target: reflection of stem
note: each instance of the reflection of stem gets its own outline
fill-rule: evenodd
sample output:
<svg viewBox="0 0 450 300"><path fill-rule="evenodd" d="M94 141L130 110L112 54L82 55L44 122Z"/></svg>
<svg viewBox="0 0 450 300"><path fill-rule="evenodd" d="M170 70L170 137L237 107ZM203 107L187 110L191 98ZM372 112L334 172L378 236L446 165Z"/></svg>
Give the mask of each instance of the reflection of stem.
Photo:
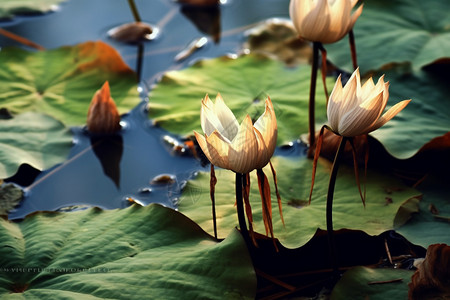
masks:
<svg viewBox="0 0 450 300"><path fill-rule="evenodd" d="M81 156L85 154L92 149L94 145L91 145L85 149L74 156L70 159L66 161L45 175L38 180L34 182L30 185L24 189L27 193L28 192L37 185L63 168L72 162L77 159Z"/></svg>
<svg viewBox="0 0 450 300"><path fill-rule="evenodd" d="M248 246L250 241L249 234L247 227L245 217L243 202L243 174L239 173L236 173L235 189L236 195L236 202L237 210L239 225L242 235Z"/></svg>
<svg viewBox="0 0 450 300"><path fill-rule="evenodd" d="M349 39L351 54L352 61L354 70L356 70L358 66L357 62L357 58L355 40L353 30L350 30L349 33Z"/></svg>
<svg viewBox="0 0 450 300"><path fill-rule="evenodd" d="M327 229L328 241L330 253L330 258L333 270L336 276L338 275L338 268L336 254L336 247L334 237L332 216L332 212L333 198L336 180L339 166L342 155L344 152L345 146L348 138L342 137L333 163L330 177L327 197L326 210L326 217Z"/></svg>
<svg viewBox="0 0 450 300"><path fill-rule="evenodd" d="M141 43L138 44L137 53L137 58L136 67L137 79L139 83L141 80L142 69L143 61L143 55L144 45Z"/></svg>
<svg viewBox="0 0 450 300"><path fill-rule="evenodd" d="M128 0L129 5L131 10L133 14L134 20L135 18L135 22L141 22L141 19L136 6L134 0Z"/></svg>
<svg viewBox="0 0 450 300"><path fill-rule="evenodd" d="M316 84L317 76L318 62L319 50L320 42L313 42L313 54L311 72L310 90L309 99L309 145L308 156L310 159L313 155L313 149L315 141L315 98Z"/></svg>

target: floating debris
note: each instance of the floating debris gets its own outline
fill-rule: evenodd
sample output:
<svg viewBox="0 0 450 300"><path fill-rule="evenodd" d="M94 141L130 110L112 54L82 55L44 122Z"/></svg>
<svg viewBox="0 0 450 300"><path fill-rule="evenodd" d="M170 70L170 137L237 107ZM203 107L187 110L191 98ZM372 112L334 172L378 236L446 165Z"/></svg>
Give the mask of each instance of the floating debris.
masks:
<svg viewBox="0 0 450 300"><path fill-rule="evenodd" d="M60 212L72 212L85 210L94 207L90 205L70 205L72 206L67 206L59 208L55 211Z"/></svg>
<svg viewBox="0 0 450 300"><path fill-rule="evenodd" d="M159 34L159 30L158 28L147 23L141 22L132 22L134 23L129 23L118 26L111 29L107 32L109 37L116 40L120 42L132 44L138 43L143 41L147 41L154 40Z"/></svg>
<svg viewBox="0 0 450 300"><path fill-rule="evenodd" d="M184 49L175 56L174 60L177 62L184 60L190 56L198 50L202 48L208 43L208 39L206 37L202 37L194 40Z"/></svg>
<svg viewBox="0 0 450 300"><path fill-rule="evenodd" d="M162 174L155 176L150 182L150 184L159 184L157 185L166 184L171 184L175 183L176 179L176 176L172 174Z"/></svg>
<svg viewBox="0 0 450 300"><path fill-rule="evenodd" d="M136 204L140 206L146 206L145 203L144 203L141 201L137 199L135 199L131 197L126 197L126 201L127 201L132 204Z"/></svg>

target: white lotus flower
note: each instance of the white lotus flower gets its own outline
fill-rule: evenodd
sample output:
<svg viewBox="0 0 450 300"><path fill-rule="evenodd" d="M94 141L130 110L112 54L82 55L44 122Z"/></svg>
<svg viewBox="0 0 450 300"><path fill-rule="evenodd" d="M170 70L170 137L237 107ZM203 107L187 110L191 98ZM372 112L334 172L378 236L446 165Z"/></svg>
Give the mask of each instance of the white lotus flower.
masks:
<svg viewBox="0 0 450 300"><path fill-rule="evenodd" d="M384 81L384 75L380 77L376 85L370 77L361 87L359 69L356 69L344 87L342 87L341 76L338 77L329 99L327 110L327 115L330 127L337 134L348 137L352 137L368 133L378 129L400 112L411 100L404 100L391 107L387 112L382 115L387 103L389 96L389 83Z"/></svg>
<svg viewBox="0 0 450 300"><path fill-rule="evenodd" d="M358 1L356 0L291 0L289 9L290 17L294 25L301 38L314 42L331 43L335 42L343 38L353 27L357 19L360 15L362 11L363 5L360 5L352 15L352 9Z"/></svg>
<svg viewBox="0 0 450 300"><path fill-rule="evenodd" d="M213 165L234 171L238 173L247 173L255 169L261 169L268 163L275 150L277 135L277 125L275 113L270 98L267 98L265 102L265 111L253 125L249 115L246 116L240 126L232 112L225 104L220 94L217 94L215 104L211 101L208 95L202 100L201 113L201 126L205 134L204 136L194 131L197 140L204 153Z"/></svg>

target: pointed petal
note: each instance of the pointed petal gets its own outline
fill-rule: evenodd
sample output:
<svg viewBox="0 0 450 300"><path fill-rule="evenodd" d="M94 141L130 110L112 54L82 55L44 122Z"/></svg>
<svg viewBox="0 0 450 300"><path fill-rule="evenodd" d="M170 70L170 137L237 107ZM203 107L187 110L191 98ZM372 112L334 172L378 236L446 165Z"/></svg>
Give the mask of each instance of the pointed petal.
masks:
<svg viewBox="0 0 450 300"><path fill-rule="evenodd" d="M348 81L345 85L342 92L342 102L341 106L339 110L339 123L338 127L342 123L344 115L345 115L359 104L358 102L358 98L356 94L357 86L360 80L359 67L353 73Z"/></svg>
<svg viewBox="0 0 450 300"><path fill-rule="evenodd" d="M341 108L343 102L342 99L342 91L341 74L340 74L336 81L336 82L330 96L327 109L327 117L331 128L336 131L338 130L339 120L340 114L339 112Z"/></svg>
<svg viewBox="0 0 450 300"><path fill-rule="evenodd" d="M255 168L258 169L262 169L269 161L273 153L270 153L268 148L265 143L262 134L255 128L254 127L254 132L257 138L257 145L258 149L257 154L257 158Z"/></svg>
<svg viewBox="0 0 450 300"><path fill-rule="evenodd" d="M382 112L380 109L382 105L383 99L383 92L379 92L381 93L372 99L366 101L349 112L342 118L339 127L339 133L344 136L351 137L359 135L366 133L369 128L377 121Z"/></svg>
<svg viewBox="0 0 450 300"><path fill-rule="evenodd" d="M371 132L379 128L389 121L390 120L408 105L411 100L403 100L392 107L384 114L378 120L375 124L371 127L369 132Z"/></svg>
<svg viewBox="0 0 450 300"><path fill-rule="evenodd" d="M363 4L361 4L353 13L351 16L351 18L350 22L348 26L349 26L347 31L350 31L354 26L354 25L361 14L363 9ZM354 6L353 4L352 7Z"/></svg>
<svg viewBox="0 0 450 300"><path fill-rule="evenodd" d="M255 169L255 163L257 159L257 154L258 148L257 139L253 129L253 125L251 119L249 115L247 115L241 124L238 133L235 137L229 150L229 155L228 157L230 168L234 171L238 173L247 173Z"/></svg>
<svg viewBox="0 0 450 300"><path fill-rule="evenodd" d="M220 132L231 141L237 133L239 128L239 124L232 111L228 107L223 100L220 94L221 93L217 93L216 99L214 107L214 111L224 130Z"/></svg>
<svg viewBox="0 0 450 300"><path fill-rule="evenodd" d="M208 95L206 95L202 102L200 115L201 125L203 131L207 136L211 135L214 130L217 130L221 132L223 131L223 128L219 120L215 114L214 111L214 104L210 99Z"/></svg>
<svg viewBox="0 0 450 300"><path fill-rule="evenodd" d="M199 145L205 155L212 164L214 164L210 153L209 152L206 140L204 136L195 131L194 130L194 134Z"/></svg>
<svg viewBox="0 0 450 300"><path fill-rule="evenodd" d="M231 146L227 140L217 131L214 131L210 136L206 136L206 141L208 150L210 154L213 164L221 168L230 169L229 158L229 151Z"/></svg>
<svg viewBox="0 0 450 300"><path fill-rule="evenodd" d="M270 97L268 97L265 102L265 112L258 119L253 126L254 126L257 131L261 134L263 141L270 157L272 156L274 151L275 151L277 139L277 122L274 109ZM260 142L258 140L258 145Z"/></svg>

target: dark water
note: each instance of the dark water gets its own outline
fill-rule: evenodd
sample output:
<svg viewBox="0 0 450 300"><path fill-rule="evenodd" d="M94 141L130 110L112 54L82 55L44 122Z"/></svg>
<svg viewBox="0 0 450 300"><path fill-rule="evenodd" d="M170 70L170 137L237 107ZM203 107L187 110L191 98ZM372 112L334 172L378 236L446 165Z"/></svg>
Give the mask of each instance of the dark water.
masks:
<svg viewBox="0 0 450 300"><path fill-rule="evenodd" d="M70 154L65 162L48 170L42 171L31 184L24 185L26 196L22 204L10 213L10 218L21 218L31 212L39 210L53 210L74 205L97 206L108 209L125 207L131 203L126 198L132 198L144 204L156 202L176 209L176 202L186 181L194 176L198 170L209 170L208 166L203 166L199 160L187 155L174 154L168 142L183 143L179 138L159 128L152 126L145 109L147 102L152 100L145 97L150 88L165 71L184 68L199 59L215 57L242 51L242 44L245 40L245 31L263 20L274 17L287 18L289 0L230 0L214 10L197 9L180 5L170 0L146 0L136 1L142 20L157 27L161 31L156 39L141 44L142 60L138 59L139 47L111 40L107 35L107 31L115 26L134 21L126 0L71 0L64 3L58 11L40 16L17 17L12 20L0 23L1 27L33 41L49 49L67 45L73 45L91 40L102 40L117 49L127 64L141 74L141 83L136 87L141 90L142 102L134 109L122 117L123 130L117 136L101 138L91 138L82 127L73 128L74 144ZM208 38L206 45L183 60L176 62L175 57L193 41L202 37ZM304 152L304 146L294 142L293 145L277 149L277 154L287 155ZM151 183L153 178L162 174L170 174L169 183ZM13 41L0 36L0 46L17 45Z"/></svg>

